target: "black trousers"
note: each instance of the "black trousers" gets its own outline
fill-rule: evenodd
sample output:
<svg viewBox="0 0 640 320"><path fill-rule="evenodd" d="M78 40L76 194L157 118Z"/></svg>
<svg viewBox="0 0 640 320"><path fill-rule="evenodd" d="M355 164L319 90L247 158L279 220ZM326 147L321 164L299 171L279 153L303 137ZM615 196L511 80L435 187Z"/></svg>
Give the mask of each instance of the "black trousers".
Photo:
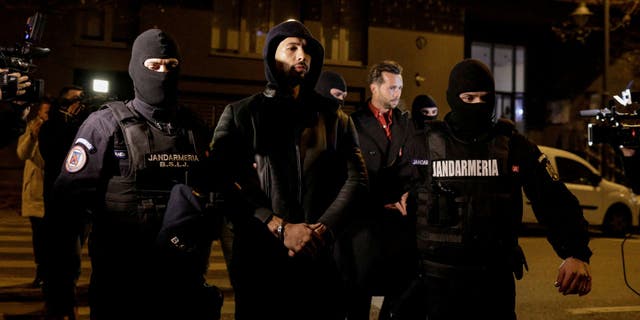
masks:
<svg viewBox="0 0 640 320"><path fill-rule="evenodd" d="M411 285L404 294L391 309L391 319L431 320L458 319L482 319L515 320L515 282L512 271L502 269L466 273L439 275L431 273L424 274Z"/></svg>
<svg viewBox="0 0 640 320"><path fill-rule="evenodd" d="M91 281L89 291L89 302L92 320L115 319L179 319L212 320L218 319L222 301L218 291L205 285L205 278L210 252L210 245L204 245L192 251L174 251L159 248L156 242L157 226L150 224L129 224L105 219L93 222L91 238L89 242L92 265Z"/></svg>
<svg viewBox="0 0 640 320"><path fill-rule="evenodd" d="M347 290L347 320L369 320L371 296L385 296L380 318L384 320L383 313L408 285L417 271L415 260L415 238L414 226L411 221L395 212L383 212L366 219L357 219L348 227L346 232L338 239L334 254L342 274Z"/></svg>
<svg viewBox="0 0 640 320"><path fill-rule="evenodd" d="M234 224L233 258L231 263L234 282L235 304L235 316L237 320L250 319L344 319L343 296L344 292L338 271L334 261L329 254L329 248L320 256L313 258L307 256L289 257L283 243L272 235L263 223L256 220L240 224Z"/></svg>
<svg viewBox="0 0 640 320"><path fill-rule="evenodd" d="M29 217L32 233L32 242L34 257L34 261L36 265L36 278L42 278L43 276L42 263L44 258L46 241L45 237L43 233L44 231L43 227L44 219L39 217Z"/></svg>

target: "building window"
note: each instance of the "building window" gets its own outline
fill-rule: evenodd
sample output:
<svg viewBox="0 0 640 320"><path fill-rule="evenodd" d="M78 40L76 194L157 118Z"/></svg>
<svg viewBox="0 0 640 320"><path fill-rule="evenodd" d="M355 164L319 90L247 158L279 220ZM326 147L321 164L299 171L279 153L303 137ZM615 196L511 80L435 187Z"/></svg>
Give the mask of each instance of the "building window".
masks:
<svg viewBox="0 0 640 320"><path fill-rule="evenodd" d="M271 27L290 18L299 19L300 5L297 1L290 0L286 1L254 0L214 0L211 32L211 49L214 54L247 56L248 57L261 57L266 35Z"/></svg>
<svg viewBox="0 0 640 320"><path fill-rule="evenodd" d="M312 0L303 2L292 0L283 1L259 0L213 0L213 10L211 26L211 53L216 54L261 58L267 32L275 25L288 19L297 19L302 21L325 48L325 63L361 65L365 45L364 36L363 12L364 6L363 1L329 0Z"/></svg>
<svg viewBox="0 0 640 320"><path fill-rule="evenodd" d="M123 0L111 2L108 4L86 6L80 9L77 15L76 22L76 43L80 45L112 47L126 47L133 39L136 35L137 29L137 15L138 9L135 5Z"/></svg>
<svg viewBox="0 0 640 320"><path fill-rule="evenodd" d="M303 19L305 24L319 41L320 41L325 49L325 63L331 64L352 65L362 65L366 43L364 35L365 25L365 18L364 13L366 8L363 1L331 0L316 0L306 2L303 13Z"/></svg>
<svg viewBox="0 0 640 320"><path fill-rule="evenodd" d="M525 64L526 52L524 46L519 46L478 42L473 42L471 46L471 57L480 60L488 66L492 72L495 80L496 100L496 117L510 119L516 122L516 125L519 131L523 132L525 128L524 124L525 92Z"/></svg>

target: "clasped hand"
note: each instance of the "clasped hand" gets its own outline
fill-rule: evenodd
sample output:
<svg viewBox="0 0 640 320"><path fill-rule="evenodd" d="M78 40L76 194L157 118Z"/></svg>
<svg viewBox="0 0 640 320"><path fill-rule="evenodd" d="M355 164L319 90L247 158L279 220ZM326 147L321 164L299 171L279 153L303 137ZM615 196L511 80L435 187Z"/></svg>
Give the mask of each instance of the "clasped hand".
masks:
<svg viewBox="0 0 640 320"><path fill-rule="evenodd" d="M288 253L291 258L299 254L303 254L311 256L315 256L325 244L323 236L327 229L325 225L321 223L310 224L304 223L288 223L284 230L284 244L287 249L289 249Z"/></svg>

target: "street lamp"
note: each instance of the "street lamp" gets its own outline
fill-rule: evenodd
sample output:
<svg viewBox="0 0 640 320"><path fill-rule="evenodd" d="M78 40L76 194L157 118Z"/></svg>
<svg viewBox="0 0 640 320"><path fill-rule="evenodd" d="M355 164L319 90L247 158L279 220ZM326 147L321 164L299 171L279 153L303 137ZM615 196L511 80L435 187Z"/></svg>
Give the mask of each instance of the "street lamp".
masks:
<svg viewBox="0 0 640 320"><path fill-rule="evenodd" d="M609 95L608 88L608 80L610 57L610 0L603 0L604 12L604 23L603 28L604 32L604 52L602 82L602 95L601 93L602 104L606 103ZM587 6L585 1L581 1L576 9L571 14L575 24L581 29L585 27L589 19L593 14ZM627 14L623 20L630 21L630 14ZM639 1L635 0L634 3L634 11L635 9L635 5Z"/></svg>
<svg viewBox="0 0 640 320"><path fill-rule="evenodd" d="M582 28L585 26L589 19L589 17L593 15L593 13L589 10L584 1L582 1L576 9L571 14L575 24L580 28Z"/></svg>
<svg viewBox="0 0 640 320"><path fill-rule="evenodd" d="M637 11L640 6L640 0L602 0L603 8L603 48L604 52L602 86L602 103L606 102L609 96L608 83L610 56L610 33L622 27L626 27L630 24L632 15ZM559 36L562 41L572 38L583 43L593 30L601 30L597 27L589 27L587 24L590 18L593 14L589 9L587 5L587 1L580 1L577 7L570 15L572 21L565 21L558 27L552 27L552 30ZM615 6L621 7L623 14L622 18L616 20L616 22L612 27L610 8L612 1ZM593 0L588 3L593 3Z"/></svg>

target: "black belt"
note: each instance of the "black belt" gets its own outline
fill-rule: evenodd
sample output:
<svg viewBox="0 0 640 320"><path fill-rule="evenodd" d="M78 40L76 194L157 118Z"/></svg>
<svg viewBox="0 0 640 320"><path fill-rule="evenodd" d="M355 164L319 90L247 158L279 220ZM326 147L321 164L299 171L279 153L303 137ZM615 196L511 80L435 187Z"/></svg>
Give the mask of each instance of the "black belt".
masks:
<svg viewBox="0 0 640 320"><path fill-rule="evenodd" d="M501 269L495 266L489 266L475 265L471 266L465 265L452 265L440 263L428 260L421 259L420 261L423 273L427 276L442 278L450 278L473 277L481 276L481 274L491 271L495 271Z"/></svg>

